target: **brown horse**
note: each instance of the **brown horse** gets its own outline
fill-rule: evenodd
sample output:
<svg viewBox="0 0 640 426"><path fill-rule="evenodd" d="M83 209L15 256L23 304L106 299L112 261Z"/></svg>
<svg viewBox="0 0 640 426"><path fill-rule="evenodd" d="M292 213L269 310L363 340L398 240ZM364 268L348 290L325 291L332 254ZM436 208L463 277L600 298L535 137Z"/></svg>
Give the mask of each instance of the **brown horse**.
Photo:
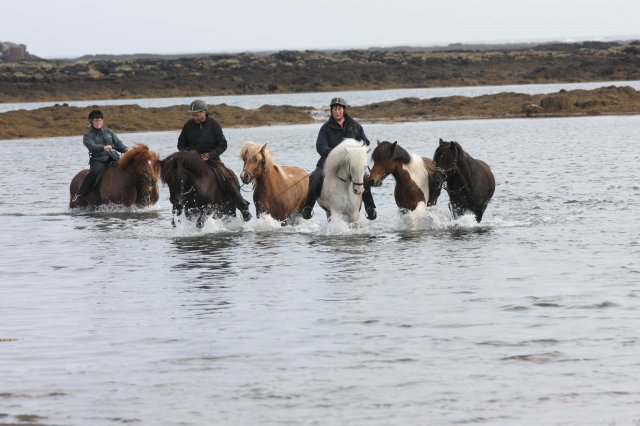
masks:
<svg viewBox="0 0 640 426"><path fill-rule="evenodd" d="M214 172L201 158L199 153L195 150L175 152L161 161L161 180L168 185L170 193L170 201L173 207L172 225L176 226L176 218L184 212L187 219L197 218L197 226L202 227L209 216L219 217L236 215L236 210L234 202L224 191Z"/></svg>
<svg viewBox="0 0 640 426"><path fill-rule="evenodd" d="M445 174L446 184L445 188L450 198L450 208L455 218L464 214L467 209L474 213L477 223L481 221L484 212L495 191L495 180L490 168L484 161L476 159L463 150L459 143L453 141L447 142L440 139L438 147L434 153L434 159L436 166L442 168Z"/></svg>
<svg viewBox="0 0 640 426"><path fill-rule="evenodd" d="M93 189L75 202L71 201L89 170L85 169L77 173L72 180L70 186L70 197L69 208L92 206L111 203L123 205L127 207L134 205L142 207L154 204L158 201L159 195L157 182L160 174L160 162L158 154L150 149L144 144L136 144L125 153L109 167L105 171L98 179Z"/></svg>
<svg viewBox="0 0 640 426"><path fill-rule="evenodd" d="M431 159L410 153L398 145L397 141L393 143L384 141L378 143L372 154L373 166L370 173L369 180L372 186L380 186L386 176L390 174L394 176L396 183L394 193L396 204L404 211L416 209L420 204L428 206L435 205L440 194L444 178L444 174L435 165Z"/></svg>
<svg viewBox="0 0 640 426"><path fill-rule="evenodd" d="M299 213L307 195L309 184L309 175L303 168L291 166L280 166L275 163L273 156L266 144L261 145L248 141L241 148L240 155L244 163L240 178L246 185L254 181L255 186L253 196L257 217L264 213L271 215L275 220L284 221Z"/></svg>

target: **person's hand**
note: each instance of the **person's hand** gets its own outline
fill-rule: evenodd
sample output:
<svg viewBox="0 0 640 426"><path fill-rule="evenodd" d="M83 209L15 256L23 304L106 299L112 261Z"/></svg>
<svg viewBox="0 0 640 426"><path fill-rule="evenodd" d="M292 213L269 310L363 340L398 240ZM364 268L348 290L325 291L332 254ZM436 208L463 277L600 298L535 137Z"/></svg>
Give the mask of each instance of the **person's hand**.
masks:
<svg viewBox="0 0 640 426"><path fill-rule="evenodd" d="M113 148L111 145L105 145L104 150L104 151L111 152L112 152Z"/></svg>
<svg viewBox="0 0 640 426"><path fill-rule="evenodd" d="M209 154L207 153L201 153L200 155L203 160L203 161L207 161L209 158Z"/></svg>

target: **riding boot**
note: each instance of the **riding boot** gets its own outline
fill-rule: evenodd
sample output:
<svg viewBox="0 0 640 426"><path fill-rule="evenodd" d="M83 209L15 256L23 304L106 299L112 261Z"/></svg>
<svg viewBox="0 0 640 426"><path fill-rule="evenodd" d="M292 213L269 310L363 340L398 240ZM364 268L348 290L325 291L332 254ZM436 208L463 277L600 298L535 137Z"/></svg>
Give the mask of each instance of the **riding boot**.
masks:
<svg viewBox="0 0 640 426"><path fill-rule="evenodd" d="M370 220L375 220L377 217L376 207L374 202L368 177L369 176L365 175L364 180L364 191L362 197L363 202L365 207L366 218Z"/></svg>
<svg viewBox="0 0 640 426"><path fill-rule="evenodd" d="M308 220L312 217L313 213L313 208L316 202L316 198L320 195L322 189L323 179L323 168L318 166L310 176L309 184L309 188L307 196L301 212L303 218Z"/></svg>

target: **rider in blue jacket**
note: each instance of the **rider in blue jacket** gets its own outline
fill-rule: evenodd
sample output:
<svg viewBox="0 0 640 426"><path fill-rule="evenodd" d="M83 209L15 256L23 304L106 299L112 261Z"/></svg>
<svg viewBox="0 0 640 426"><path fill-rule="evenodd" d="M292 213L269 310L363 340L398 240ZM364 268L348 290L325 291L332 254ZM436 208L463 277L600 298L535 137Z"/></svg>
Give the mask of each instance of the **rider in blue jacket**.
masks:
<svg viewBox="0 0 640 426"><path fill-rule="evenodd" d="M324 163L330 151L346 138L353 138L369 146L370 142L366 136L361 125L346 113L347 105L346 101L342 97L337 97L332 99L330 103L331 117L321 126L316 143L316 150L321 155L315 169L310 176L310 182L309 191L302 212L302 217L309 220L312 216L312 212L317 198L321 193L323 181L323 169ZM365 211L367 219L372 220L376 219L377 215L368 179L364 178L364 183L363 202L365 206Z"/></svg>

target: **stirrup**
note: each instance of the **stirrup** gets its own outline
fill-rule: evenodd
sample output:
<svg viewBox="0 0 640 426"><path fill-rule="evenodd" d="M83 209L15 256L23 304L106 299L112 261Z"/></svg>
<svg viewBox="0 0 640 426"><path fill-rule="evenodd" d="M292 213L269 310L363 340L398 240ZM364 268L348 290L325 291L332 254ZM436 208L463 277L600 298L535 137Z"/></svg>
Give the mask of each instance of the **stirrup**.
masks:
<svg viewBox="0 0 640 426"><path fill-rule="evenodd" d="M304 206L301 213L302 217L307 220L311 218L313 215L313 208L308 206Z"/></svg>

